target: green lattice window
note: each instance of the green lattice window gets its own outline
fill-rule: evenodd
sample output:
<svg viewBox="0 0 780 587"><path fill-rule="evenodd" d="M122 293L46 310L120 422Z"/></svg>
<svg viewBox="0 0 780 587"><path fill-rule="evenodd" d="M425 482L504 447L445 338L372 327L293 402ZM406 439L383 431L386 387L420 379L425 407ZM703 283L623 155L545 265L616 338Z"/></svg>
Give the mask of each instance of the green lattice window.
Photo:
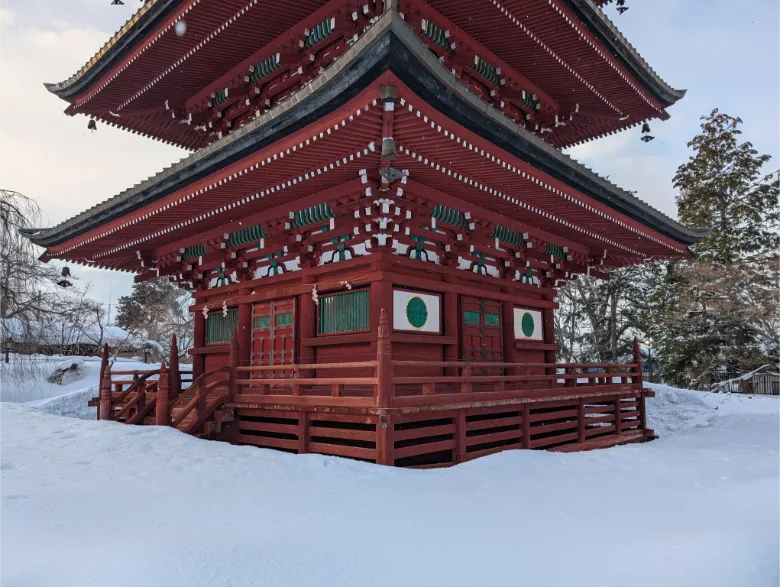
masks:
<svg viewBox="0 0 780 587"><path fill-rule="evenodd" d="M259 330L266 330L270 328L270 316L260 316L254 318L254 329Z"/></svg>
<svg viewBox="0 0 780 587"><path fill-rule="evenodd" d="M465 323L471 325L481 325L481 317L480 312L470 311L465 311L464 314Z"/></svg>
<svg viewBox="0 0 780 587"><path fill-rule="evenodd" d="M233 330L237 327L238 317L238 310L231 310L225 315L221 312L209 314L207 318L206 339L206 344L230 343Z"/></svg>
<svg viewBox="0 0 780 587"><path fill-rule="evenodd" d="M362 290L332 295L319 297L319 315L318 334L335 334L351 332L368 331L370 326L370 295L368 290Z"/></svg>
<svg viewBox="0 0 780 587"><path fill-rule="evenodd" d="M500 326L500 318L499 314L491 313L485 313L485 326Z"/></svg>
<svg viewBox="0 0 780 587"><path fill-rule="evenodd" d="M275 327L287 327L292 326L293 322L293 315L291 312L275 314Z"/></svg>

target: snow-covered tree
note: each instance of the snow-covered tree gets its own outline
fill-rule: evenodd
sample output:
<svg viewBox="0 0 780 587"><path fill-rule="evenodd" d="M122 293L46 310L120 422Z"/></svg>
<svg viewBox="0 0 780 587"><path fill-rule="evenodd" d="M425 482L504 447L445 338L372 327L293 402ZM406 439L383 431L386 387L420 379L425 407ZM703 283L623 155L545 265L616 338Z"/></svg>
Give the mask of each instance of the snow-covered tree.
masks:
<svg viewBox="0 0 780 587"><path fill-rule="evenodd" d="M177 335L179 348L182 352L193 345L193 318L188 309L193 300L189 292L180 288L165 278L159 278L134 284L131 295L120 297L117 307L116 325L127 330L137 337L158 343L161 348L167 349L173 334Z"/></svg>

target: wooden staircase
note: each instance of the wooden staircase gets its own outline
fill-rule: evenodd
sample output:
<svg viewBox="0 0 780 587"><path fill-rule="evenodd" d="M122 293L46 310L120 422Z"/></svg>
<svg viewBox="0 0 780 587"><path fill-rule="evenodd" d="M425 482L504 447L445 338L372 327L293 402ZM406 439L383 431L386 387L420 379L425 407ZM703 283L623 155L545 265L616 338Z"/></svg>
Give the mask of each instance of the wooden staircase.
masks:
<svg viewBox="0 0 780 587"><path fill-rule="evenodd" d="M223 430L223 425L234 420L234 409L224 407L235 395L235 376L233 364L215 369L205 373L193 381L189 387L183 388L181 371L178 364L178 349L175 335L171 344L169 367L164 364L158 370L130 371L111 371L108 359L108 346L104 346L99 397L92 399L88 404L98 407L97 418L138 425L166 425L200 438L213 438ZM233 340L231 359L237 358L237 341ZM114 380L116 376L133 378Z"/></svg>

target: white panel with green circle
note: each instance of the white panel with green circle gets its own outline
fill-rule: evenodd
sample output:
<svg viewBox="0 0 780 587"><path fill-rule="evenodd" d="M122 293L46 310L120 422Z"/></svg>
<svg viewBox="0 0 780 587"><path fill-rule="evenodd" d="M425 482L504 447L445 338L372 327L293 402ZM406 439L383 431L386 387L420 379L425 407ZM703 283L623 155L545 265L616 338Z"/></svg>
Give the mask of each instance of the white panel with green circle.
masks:
<svg viewBox="0 0 780 587"><path fill-rule="evenodd" d="M412 331L434 333L440 333L440 297L435 295L396 289L393 293L393 330Z"/></svg>
<svg viewBox="0 0 780 587"><path fill-rule="evenodd" d="M541 311L522 308L514 308L514 326L515 338L519 340L523 340L544 341L542 314Z"/></svg>

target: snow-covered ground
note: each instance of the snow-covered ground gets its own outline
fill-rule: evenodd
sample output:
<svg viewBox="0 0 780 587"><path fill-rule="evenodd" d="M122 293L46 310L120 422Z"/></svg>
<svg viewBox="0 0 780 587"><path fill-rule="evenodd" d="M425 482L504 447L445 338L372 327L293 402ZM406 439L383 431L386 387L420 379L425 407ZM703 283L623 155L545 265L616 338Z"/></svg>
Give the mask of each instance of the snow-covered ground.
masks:
<svg viewBox="0 0 780 587"><path fill-rule="evenodd" d="M12 354L10 364L0 361L0 401L21 403L57 397L69 392L83 392L86 397L97 396L101 358L97 356L59 356L35 355L20 357ZM45 379L53 370L56 365L68 361L83 361L85 367L83 376L64 386L49 382ZM113 370L153 369L159 368L159 364L146 364L140 361L121 357L116 359ZM90 408L92 416L94 417L94 409Z"/></svg>
<svg viewBox="0 0 780 587"><path fill-rule="evenodd" d="M778 558L779 398L707 394L654 386L659 396L648 401L650 424L664 437L651 443L573 454L512 450L448 469L418 471L393 469L317 455L296 455L198 440L168 428L140 427L64 417L78 393L32 405L2 404L1 473L2 487L2 585L11 587L230 586L480 586L507 585L553 587L650 586L776 587L780 578Z"/></svg>

